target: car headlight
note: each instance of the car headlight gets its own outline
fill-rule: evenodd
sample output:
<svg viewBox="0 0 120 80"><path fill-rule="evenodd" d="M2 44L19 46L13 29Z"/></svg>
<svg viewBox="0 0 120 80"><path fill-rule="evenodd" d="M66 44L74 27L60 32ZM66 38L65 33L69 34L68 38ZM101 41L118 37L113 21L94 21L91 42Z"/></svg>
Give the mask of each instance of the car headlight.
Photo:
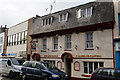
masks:
<svg viewBox="0 0 120 80"><path fill-rule="evenodd" d="M51 76L55 78L56 77L60 77L57 75L53 75Z"/></svg>
<svg viewBox="0 0 120 80"><path fill-rule="evenodd" d="M65 76L68 77L67 73Z"/></svg>

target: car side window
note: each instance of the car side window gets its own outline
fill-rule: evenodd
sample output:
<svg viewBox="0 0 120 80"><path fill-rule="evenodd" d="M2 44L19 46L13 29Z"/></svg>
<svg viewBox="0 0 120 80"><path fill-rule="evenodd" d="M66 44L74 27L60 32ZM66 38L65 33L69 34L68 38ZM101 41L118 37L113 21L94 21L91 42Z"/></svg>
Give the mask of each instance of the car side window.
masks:
<svg viewBox="0 0 120 80"><path fill-rule="evenodd" d="M9 59L7 62L8 66L11 66L11 61Z"/></svg>
<svg viewBox="0 0 120 80"><path fill-rule="evenodd" d="M102 74L102 69L101 69L97 71L97 74L100 75Z"/></svg>
<svg viewBox="0 0 120 80"><path fill-rule="evenodd" d="M36 66L34 62L32 63L31 64L31 68L36 68Z"/></svg>
<svg viewBox="0 0 120 80"><path fill-rule="evenodd" d="M45 70L45 67L41 64L40 63L40 68L41 70Z"/></svg>
<svg viewBox="0 0 120 80"><path fill-rule="evenodd" d="M40 64L38 63L37 62L35 67L38 69L40 69Z"/></svg>
<svg viewBox="0 0 120 80"><path fill-rule="evenodd" d="M113 69L103 69L103 74L102 75L113 77L114 77L115 70Z"/></svg>
<svg viewBox="0 0 120 80"><path fill-rule="evenodd" d="M27 67L27 62L22 65L25 67Z"/></svg>
<svg viewBox="0 0 120 80"><path fill-rule="evenodd" d="M32 67L32 64L29 62L25 62L27 63L23 64L24 67Z"/></svg>

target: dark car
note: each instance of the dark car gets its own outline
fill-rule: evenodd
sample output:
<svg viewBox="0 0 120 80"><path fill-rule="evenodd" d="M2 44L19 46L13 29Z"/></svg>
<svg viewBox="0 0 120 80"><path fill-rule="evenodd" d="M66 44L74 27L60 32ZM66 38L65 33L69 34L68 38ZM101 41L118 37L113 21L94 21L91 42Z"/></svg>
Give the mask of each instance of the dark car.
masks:
<svg viewBox="0 0 120 80"><path fill-rule="evenodd" d="M53 65L49 63L43 62L31 61L27 61L23 63L23 67L21 69L21 73L20 73L22 80L29 79L33 79L33 78L41 80L67 80L67 75L63 72L58 69Z"/></svg>
<svg viewBox="0 0 120 80"><path fill-rule="evenodd" d="M93 80L120 80L120 69L116 68L99 68L95 70L91 75L90 79Z"/></svg>

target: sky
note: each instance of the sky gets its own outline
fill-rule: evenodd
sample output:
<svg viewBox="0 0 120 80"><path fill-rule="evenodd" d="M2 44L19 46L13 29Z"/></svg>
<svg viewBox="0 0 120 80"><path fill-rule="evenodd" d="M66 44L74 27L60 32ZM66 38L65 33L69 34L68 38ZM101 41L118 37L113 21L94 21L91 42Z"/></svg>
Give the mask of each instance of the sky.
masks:
<svg viewBox="0 0 120 80"><path fill-rule="evenodd" d="M36 16L37 15L42 16L50 13L50 5L53 5L52 13L62 10L72 7L83 4L93 1L96 1L94 0L0 0L0 25L7 25L7 29L8 28L20 23L29 19ZM45 10L48 9L47 11Z"/></svg>

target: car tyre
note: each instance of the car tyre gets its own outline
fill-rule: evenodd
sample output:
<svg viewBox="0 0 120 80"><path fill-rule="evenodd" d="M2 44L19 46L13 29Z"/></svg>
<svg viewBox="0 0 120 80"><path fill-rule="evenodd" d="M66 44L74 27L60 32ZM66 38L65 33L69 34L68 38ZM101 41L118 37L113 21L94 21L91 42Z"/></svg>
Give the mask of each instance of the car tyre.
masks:
<svg viewBox="0 0 120 80"><path fill-rule="evenodd" d="M48 80L48 78L46 77L44 77L43 80Z"/></svg>
<svg viewBox="0 0 120 80"><path fill-rule="evenodd" d="M22 80L26 80L26 75L24 74L22 74L21 78Z"/></svg>
<svg viewBox="0 0 120 80"><path fill-rule="evenodd" d="M12 71L10 71L9 76L11 78L13 78L14 74Z"/></svg>

